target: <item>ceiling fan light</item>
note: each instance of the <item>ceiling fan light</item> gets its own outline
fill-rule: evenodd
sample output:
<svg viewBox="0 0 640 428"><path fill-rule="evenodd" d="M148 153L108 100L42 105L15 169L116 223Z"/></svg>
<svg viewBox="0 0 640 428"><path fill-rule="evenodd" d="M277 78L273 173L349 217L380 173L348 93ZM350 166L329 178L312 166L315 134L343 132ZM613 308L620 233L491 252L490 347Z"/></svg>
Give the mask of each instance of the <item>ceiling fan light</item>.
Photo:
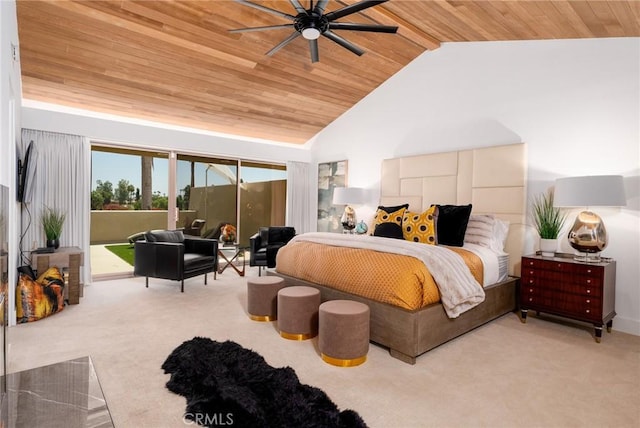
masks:
<svg viewBox="0 0 640 428"><path fill-rule="evenodd" d="M310 40L314 40L318 39L321 33L317 28L310 27L302 30L302 35L305 39Z"/></svg>

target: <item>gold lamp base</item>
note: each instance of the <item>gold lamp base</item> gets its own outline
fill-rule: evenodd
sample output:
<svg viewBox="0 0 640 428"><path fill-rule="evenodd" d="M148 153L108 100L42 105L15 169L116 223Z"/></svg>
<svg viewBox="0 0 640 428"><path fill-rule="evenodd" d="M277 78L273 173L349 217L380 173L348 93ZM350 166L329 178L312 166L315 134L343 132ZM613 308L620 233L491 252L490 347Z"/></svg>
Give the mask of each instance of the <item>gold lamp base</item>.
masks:
<svg viewBox="0 0 640 428"><path fill-rule="evenodd" d="M599 253L604 250L608 243L608 238L606 230L601 218L595 213L588 211L583 211L577 216L572 228L569 232L568 237L569 244L575 249L582 254L573 258L576 260L588 263L599 263L601 260Z"/></svg>

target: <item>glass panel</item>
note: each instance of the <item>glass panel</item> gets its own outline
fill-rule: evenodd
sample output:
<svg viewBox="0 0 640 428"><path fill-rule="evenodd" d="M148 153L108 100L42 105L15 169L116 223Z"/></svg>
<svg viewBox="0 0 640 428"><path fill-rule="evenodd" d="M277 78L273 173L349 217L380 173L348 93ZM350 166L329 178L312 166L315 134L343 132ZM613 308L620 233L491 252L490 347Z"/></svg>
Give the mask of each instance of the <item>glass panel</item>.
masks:
<svg viewBox="0 0 640 428"><path fill-rule="evenodd" d="M7 389L6 385L7 349L7 343L6 332L8 315L7 311L8 307L8 237L9 195L9 188L0 184L0 426L9 426L6 424L7 410Z"/></svg>
<svg viewBox="0 0 640 428"><path fill-rule="evenodd" d="M240 233L240 244L248 247L250 236L257 232L260 226L284 226L286 210L286 170L285 166L242 162L241 167L241 175L240 222L242 226Z"/></svg>
<svg viewBox="0 0 640 428"><path fill-rule="evenodd" d="M166 229L168 222L168 177L169 161L167 153L127 149L94 145L92 150L91 224L90 245L128 243L131 236L152 229ZM97 275L131 271L134 267L120 257L115 260L122 263L102 265L92 263L92 273Z"/></svg>
<svg viewBox="0 0 640 428"><path fill-rule="evenodd" d="M219 234L219 227L221 223L231 223L239 229L237 222L237 161L184 155L177 155L177 206L180 211L177 227L184 227L186 233L209 237Z"/></svg>

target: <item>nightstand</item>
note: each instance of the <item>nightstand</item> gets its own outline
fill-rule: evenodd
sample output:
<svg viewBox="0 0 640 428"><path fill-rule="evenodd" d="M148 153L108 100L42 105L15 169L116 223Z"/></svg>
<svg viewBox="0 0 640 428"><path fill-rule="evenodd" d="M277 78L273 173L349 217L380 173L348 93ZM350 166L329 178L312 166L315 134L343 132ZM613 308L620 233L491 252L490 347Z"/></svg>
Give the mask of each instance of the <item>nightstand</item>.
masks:
<svg viewBox="0 0 640 428"><path fill-rule="evenodd" d="M595 329L595 339L599 344L602 334L602 327L606 324L608 333L611 331L612 321L615 315L615 286L616 264L614 260L604 260L599 263L587 263L579 261L573 259L573 255L557 253L555 257L544 257L537 255L522 256L521 280L520 285L520 306L522 323L526 322L527 313L529 309L539 312L543 312L593 324Z"/></svg>

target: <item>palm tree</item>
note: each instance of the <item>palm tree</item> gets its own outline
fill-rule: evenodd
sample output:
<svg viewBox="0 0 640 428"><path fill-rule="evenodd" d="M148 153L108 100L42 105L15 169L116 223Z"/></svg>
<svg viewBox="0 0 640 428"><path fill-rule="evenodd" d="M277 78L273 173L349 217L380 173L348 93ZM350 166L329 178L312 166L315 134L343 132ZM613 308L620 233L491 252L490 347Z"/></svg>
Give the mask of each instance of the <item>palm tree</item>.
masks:
<svg viewBox="0 0 640 428"><path fill-rule="evenodd" d="M149 156L141 156L142 168L142 175L141 179L142 183L142 198L141 209L146 210L152 210L152 177L153 161L153 157Z"/></svg>

